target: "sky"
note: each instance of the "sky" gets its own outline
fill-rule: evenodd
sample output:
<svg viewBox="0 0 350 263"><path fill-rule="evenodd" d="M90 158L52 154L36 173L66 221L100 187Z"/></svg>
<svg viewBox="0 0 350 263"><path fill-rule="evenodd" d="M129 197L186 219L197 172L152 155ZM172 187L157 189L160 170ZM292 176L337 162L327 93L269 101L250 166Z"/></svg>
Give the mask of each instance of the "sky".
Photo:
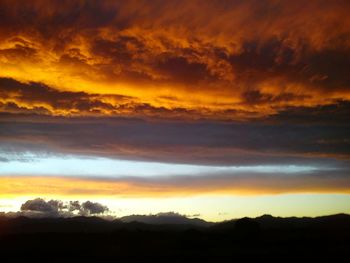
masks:
<svg viewBox="0 0 350 263"><path fill-rule="evenodd" d="M219 221L240 217L267 214L278 216L314 216L350 212L350 2L346 0L285 1L281 0L172 0L168 1L152 0L109 1L41 0L0 0L0 211L18 211L24 201L36 198L101 202L108 206L110 212L117 216L136 214L153 214L172 211L185 215L195 215L206 220Z"/></svg>

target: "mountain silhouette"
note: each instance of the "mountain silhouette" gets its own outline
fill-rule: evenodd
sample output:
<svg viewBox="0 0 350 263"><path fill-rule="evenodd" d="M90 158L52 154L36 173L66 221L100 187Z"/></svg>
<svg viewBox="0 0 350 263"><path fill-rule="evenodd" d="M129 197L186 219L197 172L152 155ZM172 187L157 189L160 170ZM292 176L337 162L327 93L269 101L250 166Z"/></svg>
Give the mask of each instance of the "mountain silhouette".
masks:
<svg viewBox="0 0 350 263"><path fill-rule="evenodd" d="M306 217L299 218L295 217L282 218L265 215L255 218L241 218L218 223L212 223L199 219L193 219L175 214L162 214L158 215L134 215L112 220L95 217L47 218L10 217L0 216L0 252L3 259L35 259L41 257L62 262L68 259L85 260L119 260L123 261L138 260L163 260L179 262L199 260L226 261L245 260L249 257L260 259L265 256L271 259L272 257L293 259L304 258L336 260L346 256L350 250L350 216L345 214L332 215L312 218Z"/></svg>
<svg viewBox="0 0 350 263"><path fill-rule="evenodd" d="M149 224L159 225L164 224L181 225L190 225L202 227L206 227L212 225L213 223L197 218L188 218L188 217L176 214L159 214L157 215L135 215L125 216L119 219L120 221L128 223L131 222L139 222Z"/></svg>

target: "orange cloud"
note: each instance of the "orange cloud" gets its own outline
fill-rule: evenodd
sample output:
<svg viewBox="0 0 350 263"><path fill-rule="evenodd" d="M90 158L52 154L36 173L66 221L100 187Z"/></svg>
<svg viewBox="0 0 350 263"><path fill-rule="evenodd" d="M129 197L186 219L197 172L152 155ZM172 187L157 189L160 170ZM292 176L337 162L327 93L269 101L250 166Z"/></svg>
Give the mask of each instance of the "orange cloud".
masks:
<svg viewBox="0 0 350 263"><path fill-rule="evenodd" d="M300 178L294 177L286 178L282 178L278 176L263 178L264 179L243 177L237 178L206 178L198 179L194 178L153 180L141 179L87 179L71 178L37 177L0 177L0 194L2 198L8 198L22 196L44 196L85 197L90 196L129 198L152 198L206 195L259 195L293 193L350 193L349 180L346 178L324 178L321 180L312 177L306 178L304 177Z"/></svg>
<svg viewBox="0 0 350 263"><path fill-rule="evenodd" d="M20 1L0 1L0 8L4 11L0 28L0 77L12 78L24 83L39 82L57 91L58 100L60 92L83 92L87 95L86 103L99 104L91 113L73 106L69 112L57 106L40 101L28 103L14 98L1 103L15 103L19 108L41 110L54 115L90 115L96 112L103 115L132 115L149 117L168 116L196 119L204 118L233 120L262 117L275 114L289 107L312 107L331 104L340 99L349 100L350 96L348 71L350 58L350 20L347 13L350 4L346 0L326 1L263 1L254 0L242 1L181 1L167 2L154 0L150 1L57 1L50 2L37 0L27 4ZM126 109L114 110L119 103L110 98L114 95L132 97L131 106ZM110 110L105 104L112 104Z"/></svg>

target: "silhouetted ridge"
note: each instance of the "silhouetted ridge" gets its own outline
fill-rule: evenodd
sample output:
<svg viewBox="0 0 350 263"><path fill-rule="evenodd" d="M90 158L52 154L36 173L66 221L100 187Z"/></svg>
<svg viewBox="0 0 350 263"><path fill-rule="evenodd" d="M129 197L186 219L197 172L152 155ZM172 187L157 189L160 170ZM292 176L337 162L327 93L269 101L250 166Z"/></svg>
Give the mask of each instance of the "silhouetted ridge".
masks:
<svg viewBox="0 0 350 263"><path fill-rule="evenodd" d="M145 259L156 258L169 261L183 262L189 260L194 261L200 259L215 261L222 259L233 261L253 256L277 256L281 259L287 257L303 258L307 257L329 259L334 262L337 257L346 257L350 249L350 216L343 214L311 218L306 217L300 218L293 217L285 218L274 217L267 215L255 218L242 218L219 223L209 223L204 221L171 214L165 214L148 216L132 216L114 220L107 220L99 217L39 218L16 217L12 218L0 216L0 251L2 258L8 257L12 259L14 255L22 256L26 259L39 257L50 258L54 255L62 262L69 258L75 257L80 260L84 258L93 259L97 261L122 259L128 262L132 259Z"/></svg>
<svg viewBox="0 0 350 263"><path fill-rule="evenodd" d="M119 219L123 222L143 222L141 223L160 225L160 224L183 225L191 225L205 227L213 224L211 223L206 221L198 218L188 218L184 216L173 214L175 215L134 215L126 216Z"/></svg>

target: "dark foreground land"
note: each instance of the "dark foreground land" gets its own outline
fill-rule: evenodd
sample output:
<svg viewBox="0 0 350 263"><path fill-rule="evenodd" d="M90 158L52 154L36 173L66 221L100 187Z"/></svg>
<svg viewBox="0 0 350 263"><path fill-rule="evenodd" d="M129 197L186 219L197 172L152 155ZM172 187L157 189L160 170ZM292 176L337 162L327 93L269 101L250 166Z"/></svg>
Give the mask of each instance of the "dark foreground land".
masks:
<svg viewBox="0 0 350 263"><path fill-rule="evenodd" d="M33 259L46 262L63 261L74 259L81 261L86 260L96 260L96 262L127 262L135 259L144 262L151 260L170 262L177 262L210 260L214 262L231 262L239 259L258 258L272 258L281 261L311 259L309 260L326 259L330 262L347 261L350 255L350 215L341 214L332 216L313 218L278 218L267 216L251 219L246 218L216 224L212 224L202 221L183 224L148 224L137 222L106 221L95 217L55 218L47 219L32 219L23 217L13 218L0 217L0 261L7 260L14 262L19 259Z"/></svg>

